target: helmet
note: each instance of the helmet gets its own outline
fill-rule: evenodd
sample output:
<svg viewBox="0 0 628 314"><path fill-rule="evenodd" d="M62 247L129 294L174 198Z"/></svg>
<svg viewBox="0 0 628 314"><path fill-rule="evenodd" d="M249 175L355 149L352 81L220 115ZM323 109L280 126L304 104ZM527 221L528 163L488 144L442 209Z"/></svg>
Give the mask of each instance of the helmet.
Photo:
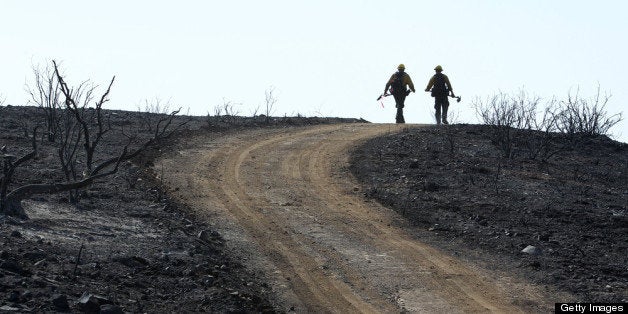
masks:
<svg viewBox="0 0 628 314"><path fill-rule="evenodd" d="M398 69L403 70L405 70L405 65L403 64L399 64L398 67Z"/></svg>
<svg viewBox="0 0 628 314"><path fill-rule="evenodd" d="M437 65L434 69L436 71L440 71L438 72L443 71L443 69L441 65Z"/></svg>

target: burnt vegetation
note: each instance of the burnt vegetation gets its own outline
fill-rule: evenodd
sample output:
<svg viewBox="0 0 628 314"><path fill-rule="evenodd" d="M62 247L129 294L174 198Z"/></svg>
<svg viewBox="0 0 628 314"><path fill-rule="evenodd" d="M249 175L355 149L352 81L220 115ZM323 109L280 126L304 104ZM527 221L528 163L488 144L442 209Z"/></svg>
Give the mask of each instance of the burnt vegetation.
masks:
<svg viewBox="0 0 628 314"><path fill-rule="evenodd" d="M135 135L127 135L122 127L117 131L125 135L127 141L121 145L119 152L114 155L98 154L99 145L113 130L109 113L104 112L103 107L109 100L109 94L116 78L114 76L101 96L96 98L96 87L87 80L74 87L68 86L58 66L53 60L53 67L34 68L34 85L26 87L33 103L37 104L41 110L42 121L27 118L11 122L20 124L26 137L32 142L32 149L19 157L11 153L11 147L4 145L2 154L3 170L0 180L0 212L6 215L18 216L22 218L27 217L21 205L23 199L39 194L49 194L67 192L69 202L78 203L84 189L98 180L116 174L121 163L136 157L150 146L169 136L187 122L173 125L173 120L180 110L174 111L167 115L163 115L151 122L152 136L142 141ZM28 162L45 154L53 154L54 150L63 180L57 179L61 176L51 174L54 179L45 182L25 184L15 184L14 177L17 168L25 166ZM46 131L41 142L45 140L50 143L46 150L38 150L38 135L37 131L43 123ZM31 136L28 131L30 123L34 125Z"/></svg>
<svg viewBox="0 0 628 314"><path fill-rule="evenodd" d="M601 135L607 136L610 129L622 120L622 113L608 114L605 107L612 96L608 94L602 95L599 85L596 94L588 98L581 97L578 90L574 93L568 93L566 100L559 101L555 98L543 102L539 96L532 97L524 91L514 95L500 93L484 99L476 99L472 104L481 122L491 128L491 141L501 152L503 156L507 158L522 157L544 161L561 151L576 148L593 137Z"/></svg>

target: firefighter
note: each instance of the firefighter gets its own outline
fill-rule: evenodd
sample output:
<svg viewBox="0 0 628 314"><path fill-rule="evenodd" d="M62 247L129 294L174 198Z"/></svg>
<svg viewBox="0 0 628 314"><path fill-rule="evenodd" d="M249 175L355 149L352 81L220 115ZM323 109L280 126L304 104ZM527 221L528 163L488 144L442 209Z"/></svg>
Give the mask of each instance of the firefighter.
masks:
<svg viewBox="0 0 628 314"><path fill-rule="evenodd" d="M435 116L437 124L450 124L447 120L447 114L449 105L448 96L451 94L452 97L454 97L453 89L448 77L442 73L443 69L441 65L437 65L434 69L436 73L432 77L429 82L425 90L427 92L431 91L431 95L435 100Z"/></svg>
<svg viewBox="0 0 628 314"><path fill-rule="evenodd" d="M384 94L388 92L390 87L390 94L392 94L395 100L397 110L396 119L396 123L405 123L403 112L404 104L406 96L408 95L410 91L415 92L415 88L411 79L409 75L405 72L405 68L404 64L399 64L397 72L392 75L386 84ZM409 90L406 88L409 87Z"/></svg>

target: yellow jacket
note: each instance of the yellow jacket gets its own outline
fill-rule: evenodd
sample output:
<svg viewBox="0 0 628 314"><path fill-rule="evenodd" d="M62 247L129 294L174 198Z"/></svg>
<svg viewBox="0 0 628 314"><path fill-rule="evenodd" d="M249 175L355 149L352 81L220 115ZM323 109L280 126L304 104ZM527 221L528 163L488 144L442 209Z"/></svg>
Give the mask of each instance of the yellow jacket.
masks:
<svg viewBox="0 0 628 314"><path fill-rule="evenodd" d="M453 92L453 88L450 82L448 77L444 74L441 73L444 78L444 80L446 84L447 89L449 92ZM430 91L431 89L434 85L435 81L435 77L437 75L432 76L428 83L427 87L426 87L425 91Z"/></svg>
<svg viewBox="0 0 628 314"><path fill-rule="evenodd" d="M402 80L403 85L405 90L405 86L409 86L410 90L415 93L415 88L413 83L410 77L407 73L403 72L404 74ZM395 72L390 78L386 84L385 90L384 93L386 93L393 82L398 72Z"/></svg>

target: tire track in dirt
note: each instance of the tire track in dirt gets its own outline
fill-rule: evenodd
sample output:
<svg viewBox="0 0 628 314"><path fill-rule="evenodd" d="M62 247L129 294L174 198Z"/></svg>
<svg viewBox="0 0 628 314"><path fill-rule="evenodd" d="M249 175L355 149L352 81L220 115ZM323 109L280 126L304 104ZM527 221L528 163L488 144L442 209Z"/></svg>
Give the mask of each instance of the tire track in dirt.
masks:
<svg viewBox="0 0 628 314"><path fill-rule="evenodd" d="M310 311L319 311L332 308L344 312L356 311L365 312L374 312L374 307L355 296L348 286L325 275L315 261L309 258L301 258L308 255L302 248L298 240L291 236L286 227L277 223L273 217L260 212L255 208L271 206L272 202L263 198L253 198L245 190L245 186L255 187L258 191L262 186L259 180L260 176L256 173L251 177L252 173L240 171L245 160L250 158L251 153L259 149L267 149L277 143L287 140L282 138L271 138L271 139L253 143L249 146L241 147L233 151L225 162L225 180L221 187L225 197L220 198L228 200L224 205L231 211L252 235L258 240L262 247L269 255L274 257L274 262L284 273L293 274L293 288L300 298L307 297L305 304ZM303 136L311 132L310 130L299 134Z"/></svg>
<svg viewBox="0 0 628 314"><path fill-rule="evenodd" d="M391 210L362 198L355 180L343 169L348 163L348 149L368 138L403 130L397 125L345 124L292 129L255 130L215 140L210 145L207 138L194 138L189 150L161 161L168 171L165 175L170 185L179 187L178 197L200 211L214 211L242 228L232 231L251 241L260 252L247 252L252 255L261 254L271 264L260 266L270 273L275 273L276 286L284 285L290 293L283 298L283 302L294 303L297 311L324 312L397 312L401 310L432 312L522 312L513 304L529 299L540 298L541 294L534 289L517 287L518 295L514 296L499 290L494 282L456 259L414 239L412 235L399 226L398 218Z"/></svg>

